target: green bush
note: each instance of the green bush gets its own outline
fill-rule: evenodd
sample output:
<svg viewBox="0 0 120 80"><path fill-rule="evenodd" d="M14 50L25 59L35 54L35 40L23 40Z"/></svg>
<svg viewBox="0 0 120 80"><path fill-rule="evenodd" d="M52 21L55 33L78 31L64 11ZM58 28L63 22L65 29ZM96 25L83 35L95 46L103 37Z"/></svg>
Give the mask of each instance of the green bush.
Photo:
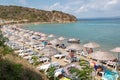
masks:
<svg viewBox="0 0 120 80"><path fill-rule="evenodd" d="M0 63L0 80L43 80L40 74L39 74L35 72L30 70L31 69L25 68L23 68L25 67L20 64L13 63L7 60L1 60Z"/></svg>
<svg viewBox="0 0 120 80"><path fill-rule="evenodd" d="M21 74L22 75L21 73L22 71L22 65L20 64L15 64L10 62L6 60L1 60L0 63L0 80L22 80Z"/></svg>

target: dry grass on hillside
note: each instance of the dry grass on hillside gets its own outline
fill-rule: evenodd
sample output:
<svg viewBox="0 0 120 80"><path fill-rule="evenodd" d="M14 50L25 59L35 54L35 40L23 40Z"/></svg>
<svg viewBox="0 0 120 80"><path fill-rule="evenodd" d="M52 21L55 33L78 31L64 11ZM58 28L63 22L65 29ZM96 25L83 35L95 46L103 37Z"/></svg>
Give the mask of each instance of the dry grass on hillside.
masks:
<svg viewBox="0 0 120 80"><path fill-rule="evenodd" d="M14 63L21 64L23 65L23 69L30 73L31 73L32 76L38 78L42 76L42 79L42 80L48 80L46 76L44 75L46 74L41 73L37 70L36 70L34 66L30 64L25 60L20 57L16 56L18 55L11 54L9 54L5 56L5 59L9 60L9 61ZM41 80L41 79L37 79L37 80Z"/></svg>

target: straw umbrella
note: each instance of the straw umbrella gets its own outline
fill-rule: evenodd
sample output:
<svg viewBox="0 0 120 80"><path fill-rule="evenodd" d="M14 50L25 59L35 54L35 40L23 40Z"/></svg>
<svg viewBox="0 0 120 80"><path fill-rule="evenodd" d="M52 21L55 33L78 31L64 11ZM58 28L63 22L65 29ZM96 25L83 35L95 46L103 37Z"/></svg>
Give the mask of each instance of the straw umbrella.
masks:
<svg viewBox="0 0 120 80"><path fill-rule="evenodd" d="M35 32L33 31L29 31L30 34L33 34Z"/></svg>
<svg viewBox="0 0 120 80"><path fill-rule="evenodd" d="M63 37L60 37L57 39L62 41L66 39Z"/></svg>
<svg viewBox="0 0 120 80"><path fill-rule="evenodd" d="M25 34L22 30L19 34L21 36L23 36Z"/></svg>
<svg viewBox="0 0 120 80"><path fill-rule="evenodd" d="M34 32L34 35L39 35L39 32Z"/></svg>
<svg viewBox="0 0 120 80"><path fill-rule="evenodd" d="M95 48L100 47L100 45L94 42L89 42L91 43L84 44L84 47L91 48Z"/></svg>
<svg viewBox="0 0 120 80"><path fill-rule="evenodd" d="M9 39L9 40L13 40L18 39L14 36L10 36Z"/></svg>
<svg viewBox="0 0 120 80"><path fill-rule="evenodd" d="M97 51L89 55L92 57L92 58L100 61L101 60L114 60L115 58L111 53L104 51Z"/></svg>
<svg viewBox="0 0 120 80"><path fill-rule="evenodd" d="M65 49L70 50L71 50L69 54L71 57L74 56L74 52L75 51L76 52L77 50L77 52L82 50L84 48L79 44L72 44ZM72 50L74 50L74 51L72 53ZM76 57L78 58L77 54Z"/></svg>
<svg viewBox="0 0 120 80"><path fill-rule="evenodd" d="M26 34L22 36L26 37L30 36L29 32L28 34L27 32Z"/></svg>
<svg viewBox="0 0 120 80"><path fill-rule="evenodd" d="M92 57L92 58L97 60L97 62L101 61L105 61L114 60L115 59L115 55L114 57L111 53L104 51L97 51L95 52L91 54L90 53L90 57Z"/></svg>
<svg viewBox="0 0 120 80"><path fill-rule="evenodd" d="M80 42L80 40L78 39L72 38L70 39L66 42L71 43L75 43L79 44Z"/></svg>
<svg viewBox="0 0 120 80"><path fill-rule="evenodd" d="M47 36L51 38L55 37L53 34L51 34L49 35Z"/></svg>
<svg viewBox="0 0 120 80"><path fill-rule="evenodd" d="M69 41L77 41L79 39L71 38L70 37Z"/></svg>
<svg viewBox="0 0 120 80"><path fill-rule="evenodd" d="M48 48L48 46L46 47L41 50L42 54L44 54L44 56L50 57L60 52L58 50L54 48L49 46Z"/></svg>
<svg viewBox="0 0 120 80"><path fill-rule="evenodd" d="M61 41L57 39L54 39L49 42L54 45L59 44L61 44Z"/></svg>
<svg viewBox="0 0 120 80"><path fill-rule="evenodd" d="M29 42L30 41L24 38L22 38L17 41L20 42L21 42L24 49L25 43L25 42Z"/></svg>
<svg viewBox="0 0 120 80"><path fill-rule="evenodd" d="M43 41L47 40L47 38L45 37L41 37L40 40Z"/></svg>
<svg viewBox="0 0 120 80"><path fill-rule="evenodd" d="M30 30L26 30L26 32L30 32Z"/></svg>
<svg viewBox="0 0 120 80"><path fill-rule="evenodd" d="M74 50L78 50L76 51L81 50L84 48L79 44L72 44L66 48L67 50L71 49Z"/></svg>
<svg viewBox="0 0 120 80"><path fill-rule="evenodd" d="M43 37L47 37L47 34L41 33L42 38Z"/></svg>
<svg viewBox="0 0 120 80"><path fill-rule="evenodd" d="M17 41L21 46L22 44L23 49L24 47L24 43L25 43L23 38L21 38L18 40Z"/></svg>
<svg viewBox="0 0 120 80"><path fill-rule="evenodd" d="M52 63L52 61L51 56L52 56L59 53L60 52L56 49L52 47L48 46L44 48L41 50L41 53L45 56L49 57L50 59L50 63Z"/></svg>
<svg viewBox="0 0 120 80"><path fill-rule="evenodd" d="M89 51L87 50L88 53L92 53L93 52L93 48L97 48L101 46L100 45L94 42L91 42L87 43L83 45L85 48L89 48L90 50Z"/></svg>
<svg viewBox="0 0 120 80"><path fill-rule="evenodd" d="M119 59L120 47L117 47L115 48L110 51L118 53L118 66L119 64Z"/></svg>

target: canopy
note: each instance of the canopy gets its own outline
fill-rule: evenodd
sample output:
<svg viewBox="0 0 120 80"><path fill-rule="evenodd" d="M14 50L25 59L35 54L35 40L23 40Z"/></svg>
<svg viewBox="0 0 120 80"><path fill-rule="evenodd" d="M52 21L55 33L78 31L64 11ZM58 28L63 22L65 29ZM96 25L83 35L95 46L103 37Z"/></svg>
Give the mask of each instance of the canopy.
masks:
<svg viewBox="0 0 120 80"><path fill-rule="evenodd" d="M115 59L115 55L114 57L111 53L103 51L97 51L89 55L94 59L99 60L114 60Z"/></svg>
<svg viewBox="0 0 120 80"><path fill-rule="evenodd" d="M57 38L62 41L62 40L66 40L64 39L66 38L62 37Z"/></svg>
<svg viewBox="0 0 120 80"><path fill-rule="evenodd" d="M41 37L40 40L47 40L47 38L45 37Z"/></svg>
<svg viewBox="0 0 120 80"><path fill-rule="evenodd" d="M84 44L84 47L91 48L95 48L100 47L100 45L94 42L89 42L91 43Z"/></svg>
<svg viewBox="0 0 120 80"><path fill-rule="evenodd" d="M49 42L54 45L59 44L61 44L61 41L57 39L54 39Z"/></svg>
<svg viewBox="0 0 120 80"><path fill-rule="evenodd" d="M69 50L71 49L74 50L82 50L84 48L79 44L72 44L65 49Z"/></svg>
<svg viewBox="0 0 120 80"><path fill-rule="evenodd" d="M41 50L41 53L45 56L50 57L54 55L59 53L60 52L56 49L52 47L48 46L44 48Z"/></svg>
<svg viewBox="0 0 120 80"><path fill-rule="evenodd" d="M43 37L46 37L47 35L48 34L41 33L42 38Z"/></svg>
<svg viewBox="0 0 120 80"><path fill-rule="evenodd" d="M117 47L111 50L113 52L120 52L120 47Z"/></svg>
<svg viewBox="0 0 120 80"><path fill-rule="evenodd" d="M53 38L51 37L56 37L52 34L51 33L48 37Z"/></svg>

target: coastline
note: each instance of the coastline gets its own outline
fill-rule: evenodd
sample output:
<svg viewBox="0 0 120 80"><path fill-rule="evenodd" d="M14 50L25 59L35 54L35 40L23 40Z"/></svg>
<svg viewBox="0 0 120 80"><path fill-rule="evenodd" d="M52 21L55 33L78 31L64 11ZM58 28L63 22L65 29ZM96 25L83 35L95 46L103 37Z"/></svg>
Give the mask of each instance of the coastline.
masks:
<svg viewBox="0 0 120 80"><path fill-rule="evenodd" d="M15 25L20 26L32 24L36 25L39 24L53 24L57 23L59 24L66 23L64 24L69 23L73 23L78 21L67 21L61 22L63 21L59 22L27 22L23 21L22 23L18 21L14 21L10 20L12 21L1 22L0 24L1 26L4 25Z"/></svg>
<svg viewBox="0 0 120 80"><path fill-rule="evenodd" d="M63 22L59 23L53 22L33 22L31 23L25 23L13 24L15 25L22 26L27 25L31 25L31 24L35 25L40 24L64 24L71 23L75 23L73 22ZM77 22L76 20L75 22Z"/></svg>

